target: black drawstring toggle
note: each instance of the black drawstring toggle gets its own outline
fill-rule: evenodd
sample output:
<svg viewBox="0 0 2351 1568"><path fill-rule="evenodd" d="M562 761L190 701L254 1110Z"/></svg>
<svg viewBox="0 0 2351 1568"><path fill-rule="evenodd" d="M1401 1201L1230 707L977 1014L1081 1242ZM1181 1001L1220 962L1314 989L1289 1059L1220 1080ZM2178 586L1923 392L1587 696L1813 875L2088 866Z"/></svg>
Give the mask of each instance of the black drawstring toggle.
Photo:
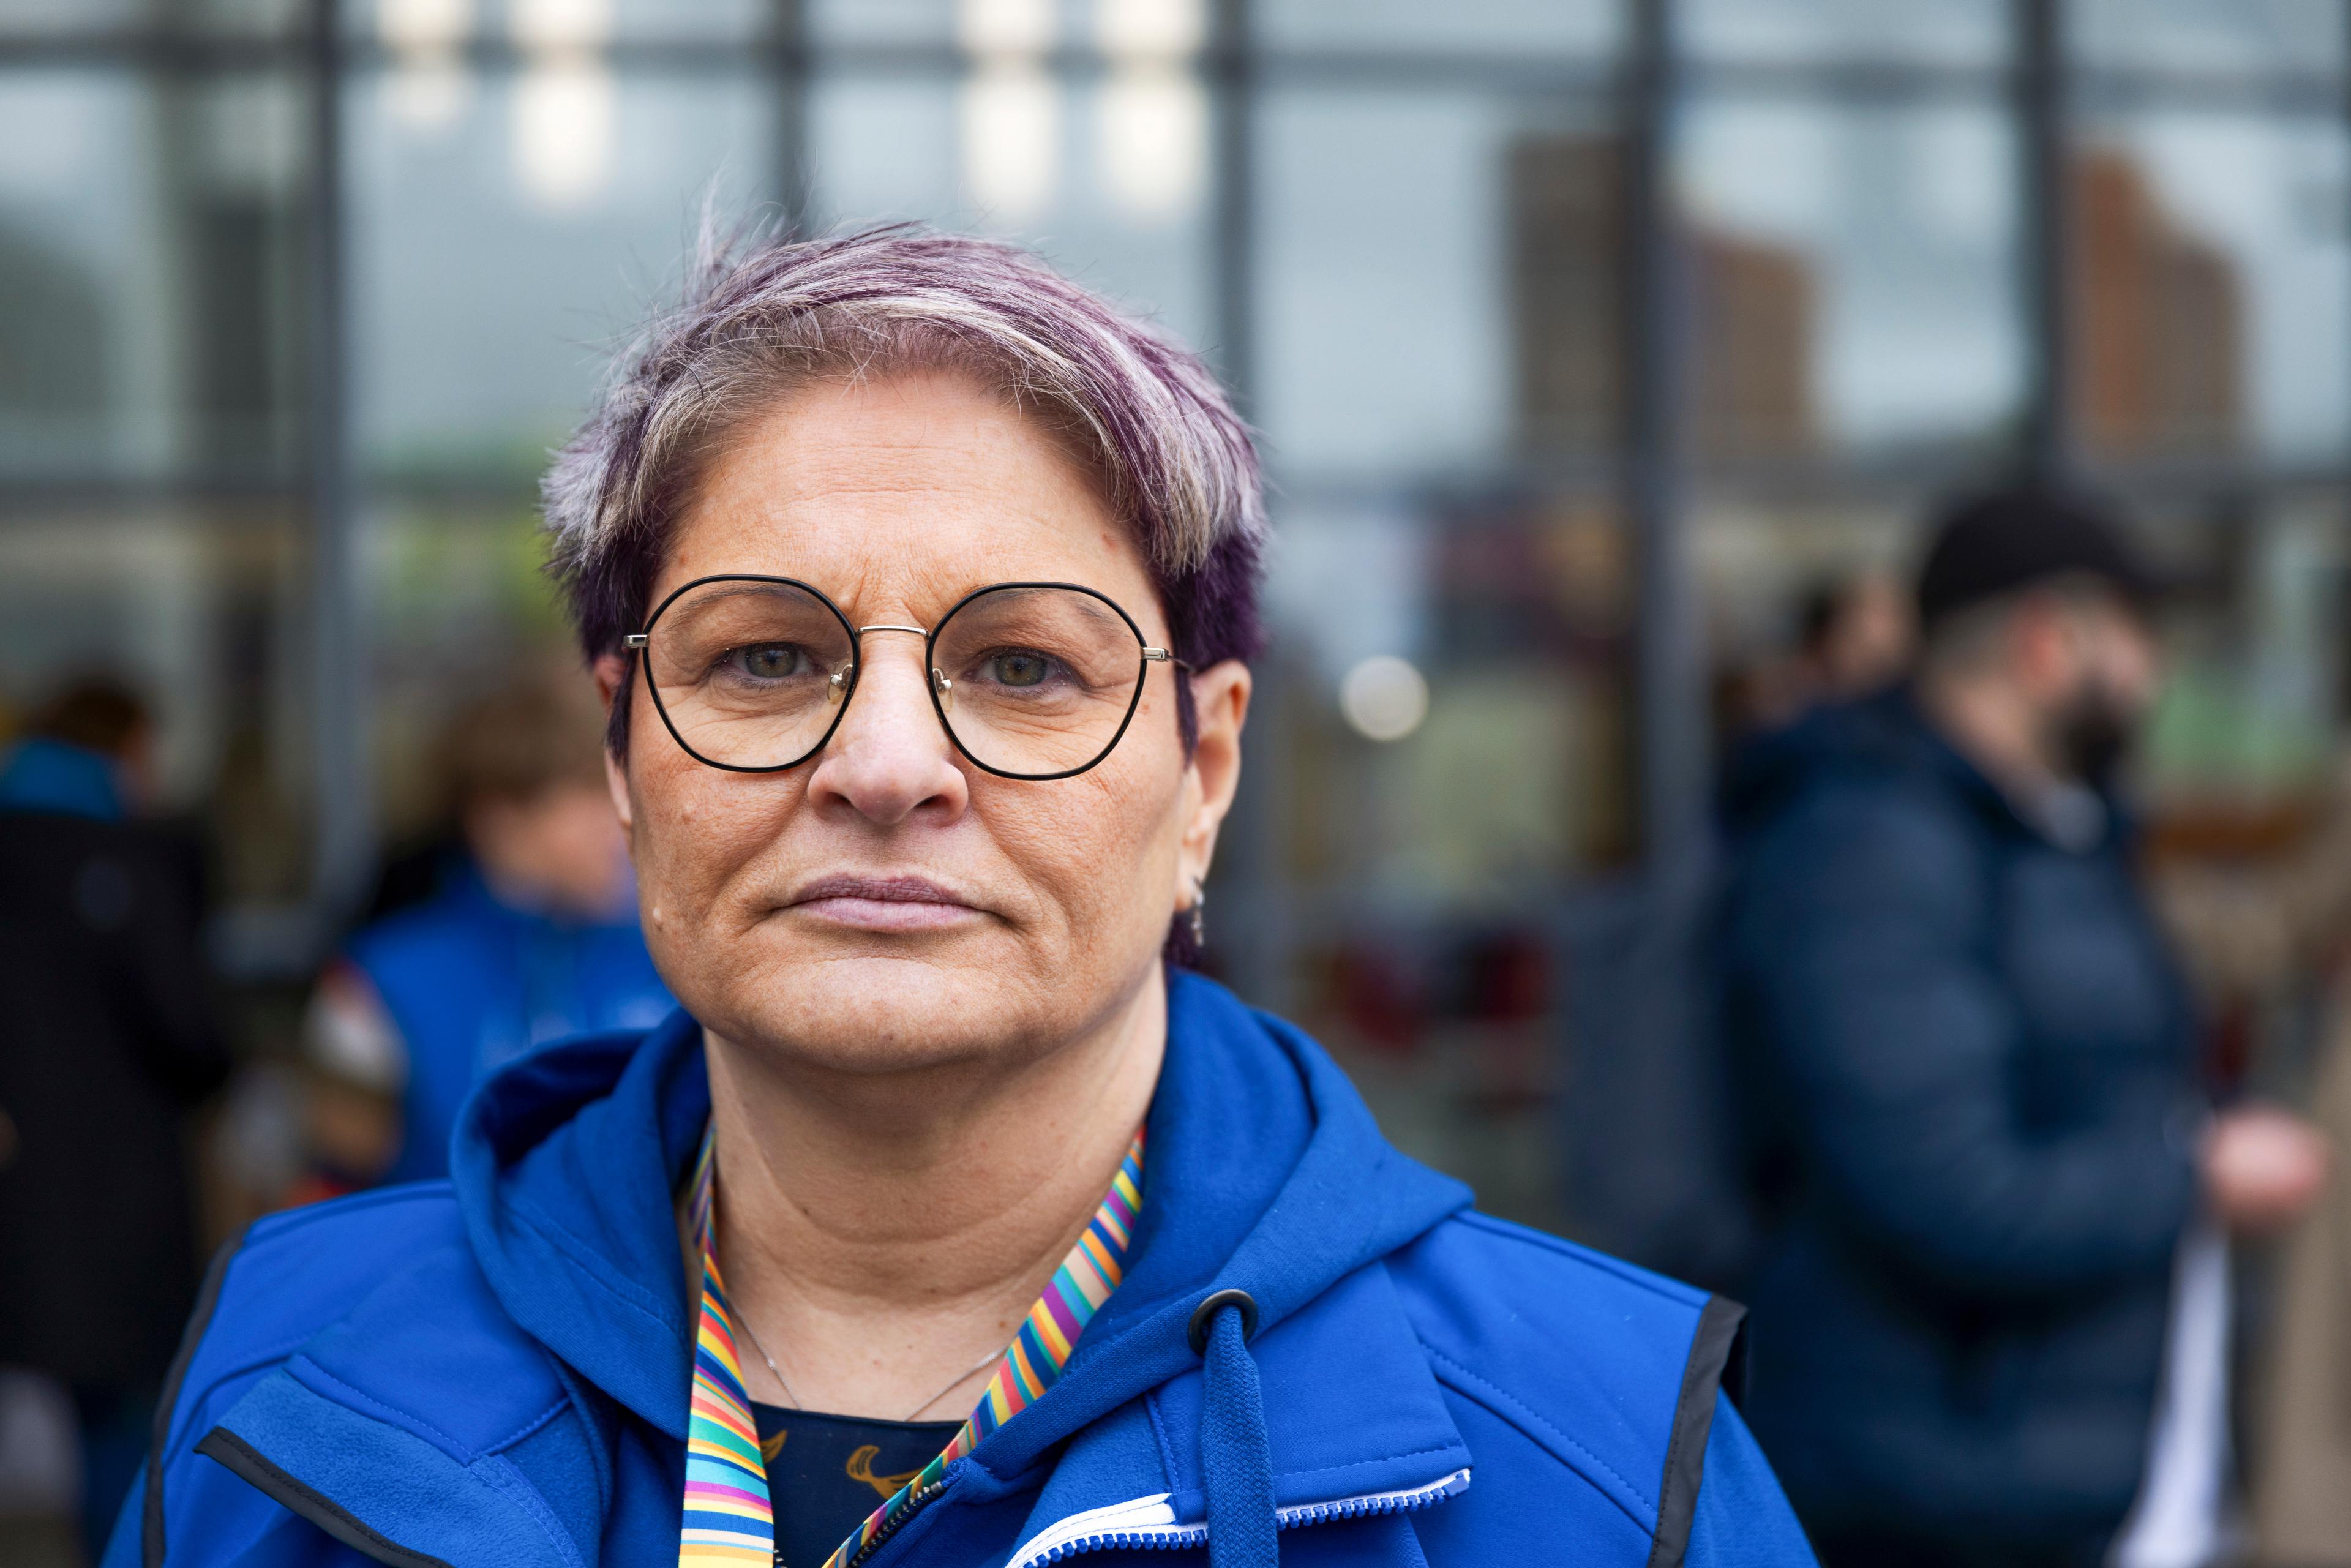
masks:
<svg viewBox="0 0 2351 1568"><path fill-rule="evenodd" d="M1244 1290L1229 1289L1215 1292L1201 1301L1189 1321L1186 1338L1194 1354L1205 1356L1215 1320L1219 1312L1228 1307L1237 1307L1240 1313L1242 1339L1246 1341L1255 1336L1259 1321L1259 1309L1252 1296Z"/></svg>

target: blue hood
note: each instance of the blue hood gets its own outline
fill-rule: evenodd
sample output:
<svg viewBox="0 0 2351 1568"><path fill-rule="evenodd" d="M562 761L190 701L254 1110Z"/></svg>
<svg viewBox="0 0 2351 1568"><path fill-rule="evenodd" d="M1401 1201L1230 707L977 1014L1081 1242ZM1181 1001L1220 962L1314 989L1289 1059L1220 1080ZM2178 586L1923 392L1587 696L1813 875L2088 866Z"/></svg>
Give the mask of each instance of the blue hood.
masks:
<svg viewBox="0 0 2351 1568"><path fill-rule="evenodd" d="M1716 1383L1733 1353L1738 1310L1557 1240L1467 1212L1468 1190L1393 1151L1341 1072L1304 1035L1194 977L1171 983L1168 1051L1151 1111L1143 1205L1124 1282L1091 1322L1053 1388L984 1439L876 1543L862 1568L923 1563L1029 1568L1103 1547L1207 1548L1215 1568L1269 1568L1309 1544L1351 1563L1458 1565L1552 1556L1568 1544L1595 1565L1712 1562L1698 1479L1711 1462L1729 1520L1765 1511L1775 1547L1748 1563L1809 1562L1743 1427L1717 1416ZM694 1328L673 1206L709 1111L699 1029L681 1014L653 1030L553 1045L501 1071L468 1103L453 1142L453 1182L415 1184L265 1219L220 1264L163 1402L156 1456L106 1564L162 1563L166 1541L193 1542L185 1560L310 1564L287 1511L377 1563L578 1568L675 1558ZM266 1537L284 1544L255 1557L227 1550Z"/></svg>
<svg viewBox="0 0 2351 1568"><path fill-rule="evenodd" d="M1200 1364L1185 1334L1191 1308L1209 1288L1246 1290L1259 1303L1260 1334L1347 1275L1399 1249L1472 1201L1468 1188L1395 1152L1346 1077L1299 1030L1244 1007L1216 985L1180 972L1171 976L1167 1057L1149 1118L1144 1205L1126 1280L1088 1326L1059 1385L989 1440L998 1469L1043 1449L1140 1393ZM710 1110L699 1026L681 1011L647 1037L605 1036L541 1051L496 1074L467 1105L452 1145L452 1177L473 1250L500 1302L524 1330L638 1416L682 1440L686 1430L693 1333L672 1196L685 1177Z"/></svg>

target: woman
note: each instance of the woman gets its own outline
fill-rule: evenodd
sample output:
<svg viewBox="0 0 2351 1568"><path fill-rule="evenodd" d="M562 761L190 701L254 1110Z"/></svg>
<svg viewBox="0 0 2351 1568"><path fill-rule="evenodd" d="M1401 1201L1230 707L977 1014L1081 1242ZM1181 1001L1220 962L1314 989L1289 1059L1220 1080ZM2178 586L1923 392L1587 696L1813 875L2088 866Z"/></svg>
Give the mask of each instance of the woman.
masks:
<svg viewBox="0 0 2351 1568"><path fill-rule="evenodd" d="M555 558L611 710L609 772L635 858L648 944L684 1009L657 1029L548 1048L491 1078L460 1116L450 1185L398 1188L262 1222L216 1275L109 1563L1003 1564L1186 1548L1226 1568L1301 1562L1810 1563L1801 1535L1737 1415L1717 1396L1737 1309L1468 1210L1469 1194L1388 1149L1345 1081L1310 1040L1180 968L1206 930L1200 894L1240 765L1262 517L1253 451L1220 392L1195 358L1013 249L902 228L763 250L705 268L686 307L654 325L547 483Z"/></svg>

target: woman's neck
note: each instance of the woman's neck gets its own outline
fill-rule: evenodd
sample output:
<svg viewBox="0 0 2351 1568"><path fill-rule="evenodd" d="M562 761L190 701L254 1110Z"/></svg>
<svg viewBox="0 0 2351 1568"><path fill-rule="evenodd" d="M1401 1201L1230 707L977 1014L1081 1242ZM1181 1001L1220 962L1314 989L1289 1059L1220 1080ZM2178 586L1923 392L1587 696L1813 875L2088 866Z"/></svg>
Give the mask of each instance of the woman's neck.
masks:
<svg viewBox="0 0 2351 1568"><path fill-rule="evenodd" d="M705 1034L716 1143L716 1247L731 1305L750 1331L739 1349L747 1392L756 1402L885 1419L956 1419L966 1414L987 1375L976 1364L1004 1347L1097 1208L1150 1104L1165 1044L1165 982L1155 961L1140 985L1096 1026L1055 1050L1011 1066L988 1061L903 1076L810 1075L763 1051ZM788 1388L770 1373L761 1348L780 1366Z"/></svg>

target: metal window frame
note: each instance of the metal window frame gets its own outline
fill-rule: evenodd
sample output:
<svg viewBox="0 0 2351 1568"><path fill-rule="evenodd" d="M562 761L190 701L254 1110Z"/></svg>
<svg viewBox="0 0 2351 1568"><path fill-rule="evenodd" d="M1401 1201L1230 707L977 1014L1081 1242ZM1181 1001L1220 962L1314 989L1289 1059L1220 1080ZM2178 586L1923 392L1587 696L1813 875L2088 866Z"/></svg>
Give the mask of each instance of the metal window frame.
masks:
<svg viewBox="0 0 2351 1568"><path fill-rule="evenodd" d="M1213 205L1207 226L1215 357L1246 412L1258 391L1256 111L1268 90L1296 86L1482 87L1540 97L1614 99L1628 156L1626 256L1630 326L1625 442L1613 459L1579 468L1569 482L1618 495L1634 538L1638 592L1632 678L1643 867L1635 881L1670 877L1658 847L1689 841L1704 820L1708 773L1702 644L1684 517L1693 473L1684 386L1688 350L1686 287L1673 241L1671 171L1677 109L1694 94L1760 92L1839 103L1953 99L2003 104L2019 130L2022 215L2018 242L2030 366L2021 460L2027 471L2056 477L2078 466L2067 395L2064 163L2078 108L2208 107L2351 120L2351 71L2203 72L2106 68L2066 57L2066 0L2011 0L2011 58L1965 68L1884 62L1748 63L1692 57L1678 44L1675 0L1625 0L1626 33L1615 59L1527 57L1500 52L1270 47L1252 29L1253 0L1209 0L1210 33L1199 64L1212 97ZM264 474L142 482L99 476L0 483L0 513L104 508L131 500L298 499L308 514L312 927L323 936L363 897L374 848L366 715L368 648L353 447L344 110L350 78L390 62L379 41L344 29L340 0L307 0L299 29L268 37L205 36L166 23L75 33L0 35L0 69L56 66L189 76L268 68L297 74L309 103L308 413L303 472L290 484ZM773 0L768 26L757 39L615 39L602 51L617 70L716 75L752 70L768 78L776 97L778 207L794 225L811 221L809 98L820 72L955 74L969 63L952 44L818 46L810 37L803 0ZM1278 994L1300 923L1278 876L1264 769L1251 770L1243 788L1255 805L1235 817L1230 866L1236 977L1261 994ZM2101 477L2261 495L2342 487L2351 481L2351 452L2338 464L2124 466ZM1740 482L1796 494L1896 492L1916 477L1834 463L1747 475ZM486 35L461 51L477 69L504 72L521 63L511 42ZM1068 78L1104 69L1095 51L1061 47L1045 63ZM369 485L369 493L465 495L465 481L450 486Z"/></svg>

